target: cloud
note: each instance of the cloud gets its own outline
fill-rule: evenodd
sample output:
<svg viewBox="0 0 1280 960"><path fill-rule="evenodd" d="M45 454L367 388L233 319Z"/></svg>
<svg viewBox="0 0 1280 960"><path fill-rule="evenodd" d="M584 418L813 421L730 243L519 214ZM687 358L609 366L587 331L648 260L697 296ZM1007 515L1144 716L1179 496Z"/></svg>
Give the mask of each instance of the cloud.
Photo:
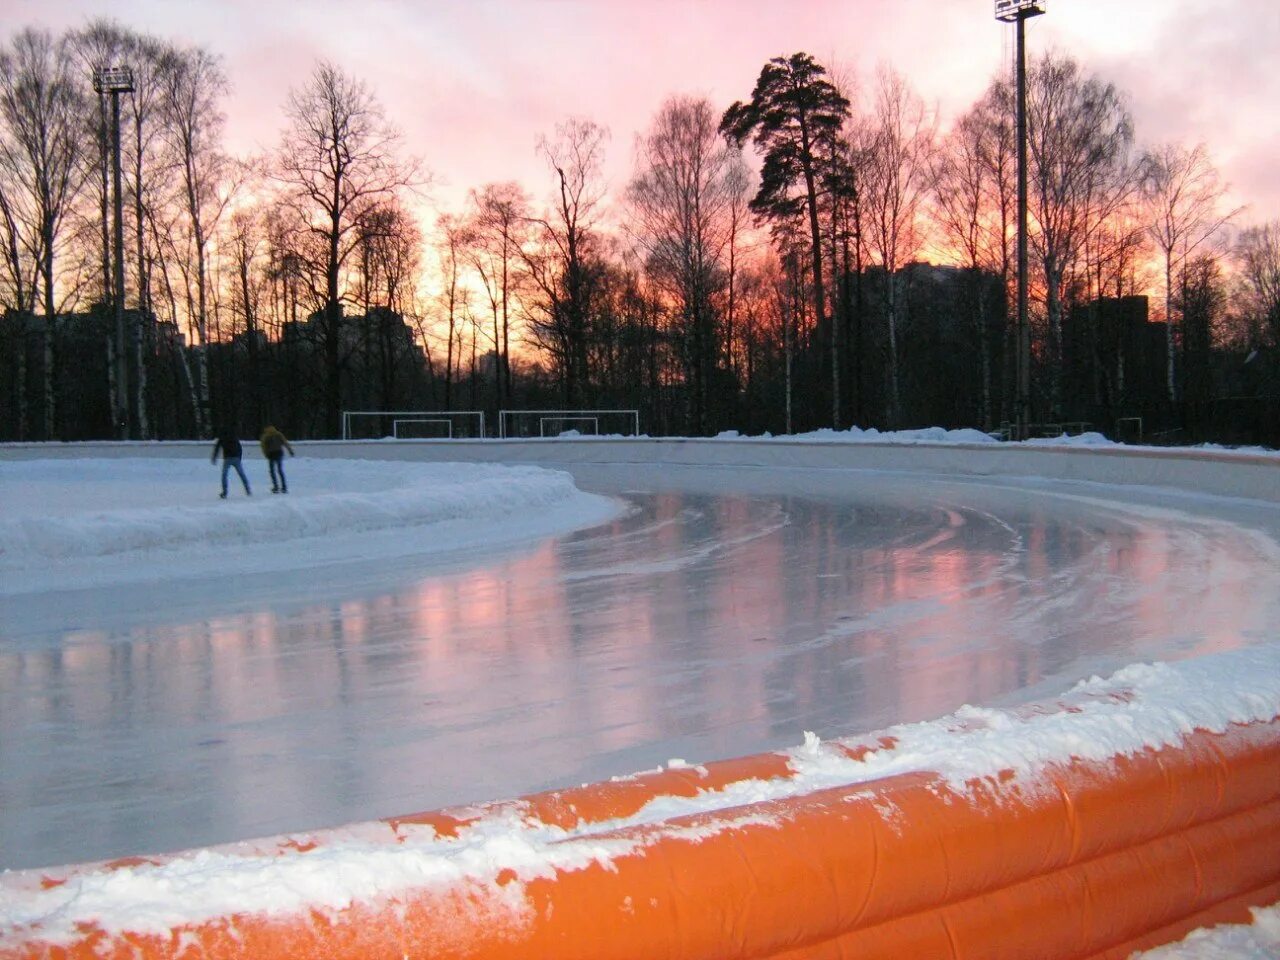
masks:
<svg viewBox="0 0 1280 960"><path fill-rule="evenodd" d="M230 142L240 151L270 146L278 140L287 90L303 81L317 58L328 58L367 82L404 133L408 149L423 157L445 183L437 192L444 203L459 204L468 188L493 180L520 179L538 196L546 189L545 171L534 150L535 137L570 115L590 116L613 130L607 171L616 189L629 173L632 141L670 93L706 94L719 106L748 96L761 65L770 57L805 50L827 62L856 65L866 76L881 62L893 63L948 120L969 105L1009 59L1012 31L994 22L990 0L812 0L788 5L764 0L443 0L428 4L397 0L320 0L304 5L278 0L132 0L107 5L101 0L9 0L10 22L62 29L104 12L138 29L206 46L223 55L234 89L226 109ZM1273 0L1051 0L1048 14L1031 22L1032 50L1053 45L1128 90L1140 141L1206 141L1222 170L1259 219L1280 217L1280 182L1269 167L1280 154L1280 76L1267 55L1280 47L1280 4Z"/></svg>

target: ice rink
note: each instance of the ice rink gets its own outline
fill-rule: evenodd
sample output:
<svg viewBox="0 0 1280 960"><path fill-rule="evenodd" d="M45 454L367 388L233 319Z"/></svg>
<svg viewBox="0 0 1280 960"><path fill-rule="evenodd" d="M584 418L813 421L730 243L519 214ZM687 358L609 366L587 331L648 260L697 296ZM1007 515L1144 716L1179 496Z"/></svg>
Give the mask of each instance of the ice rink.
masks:
<svg viewBox="0 0 1280 960"><path fill-rule="evenodd" d="M1142 660L1183 658L1274 640L1280 623L1280 511L1276 505L1133 486L779 467L566 464L580 490L609 498L548 506L538 498L493 522L519 536L420 538L407 547L402 525L370 521L362 540L325 551L326 534L235 540L178 570L111 556L70 563L71 579L53 585L13 574L0 609L0 868L19 868L164 851L511 796L653 768L676 758L697 762L795 745L810 730L825 738L940 716L963 704L1005 705L1056 694L1080 679ZM277 498L234 499L216 517L231 524L246 511L284 511ZM575 513L585 528L550 535L538 525L557 510ZM203 511L215 490L207 465L191 495ZM290 462L292 487L305 498L309 461Z"/></svg>

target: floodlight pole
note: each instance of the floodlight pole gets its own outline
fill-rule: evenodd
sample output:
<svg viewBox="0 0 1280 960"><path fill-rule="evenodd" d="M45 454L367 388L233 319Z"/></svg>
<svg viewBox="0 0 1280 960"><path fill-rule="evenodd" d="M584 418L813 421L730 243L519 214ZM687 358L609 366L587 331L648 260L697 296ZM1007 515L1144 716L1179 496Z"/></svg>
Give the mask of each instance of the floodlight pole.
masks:
<svg viewBox="0 0 1280 960"><path fill-rule="evenodd" d="M1045 13L1043 0L996 0L996 19L1016 23L1016 102L1018 235L1017 244L1018 278L1017 307L1017 393L1015 415L1017 439L1026 439L1031 419L1030 388L1030 369L1031 359L1028 311L1029 291L1028 266L1028 167L1025 47L1025 20Z"/></svg>
<svg viewBox="0 0 1280 960"><path fill-rule="evenodd" d="M115 425L117 438L123 440L129 438L129 402L127 354L125 348L124 302L125 295L123 225L123 208L120 133L120 94L134 90L132 69L125 67L101 67L94 70L93 80L95 91L110 94L112 105L112 167L114 202L113 244L114 248L113 295L115 318L115 360L116 370Z"/></svg>

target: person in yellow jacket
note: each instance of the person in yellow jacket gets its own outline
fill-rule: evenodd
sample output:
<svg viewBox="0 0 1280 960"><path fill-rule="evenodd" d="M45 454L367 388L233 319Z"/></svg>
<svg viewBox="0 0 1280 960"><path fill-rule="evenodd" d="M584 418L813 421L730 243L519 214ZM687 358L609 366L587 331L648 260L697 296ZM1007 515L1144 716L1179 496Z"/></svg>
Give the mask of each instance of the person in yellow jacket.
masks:
<svg viewBox="0 0 1280 960"><path fill-rule="evenodd" d="M290 456L294 456L294 450L286 437L274 425L268 425L264 430L260 438L260 445L263 453L269 463L269 470L272 483L271 493L287 493L288 489L283 468L283 456L286 448Z"/></svg>

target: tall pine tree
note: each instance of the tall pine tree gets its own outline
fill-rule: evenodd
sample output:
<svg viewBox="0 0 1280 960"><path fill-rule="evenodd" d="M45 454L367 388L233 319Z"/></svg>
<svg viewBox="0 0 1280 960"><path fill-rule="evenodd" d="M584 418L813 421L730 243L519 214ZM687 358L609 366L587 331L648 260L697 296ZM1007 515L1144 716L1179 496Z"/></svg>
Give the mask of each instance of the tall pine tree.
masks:
<svg viewBox="0 0 1280 960"><path fill-rule="evenodd" d="M827 329L818 192L824 187L826 169L832 166L841 128L850 112L850 103L827 78L827 70L806 53L800 52L787 57L772 58L762 69L749 102L738 101L728 108L720 123L721 134L739 147L750 137L763 158L760 186L750 205L755 214L775 222L793 220L806 213L810 232L815 320L820 331Z"/></svg>

